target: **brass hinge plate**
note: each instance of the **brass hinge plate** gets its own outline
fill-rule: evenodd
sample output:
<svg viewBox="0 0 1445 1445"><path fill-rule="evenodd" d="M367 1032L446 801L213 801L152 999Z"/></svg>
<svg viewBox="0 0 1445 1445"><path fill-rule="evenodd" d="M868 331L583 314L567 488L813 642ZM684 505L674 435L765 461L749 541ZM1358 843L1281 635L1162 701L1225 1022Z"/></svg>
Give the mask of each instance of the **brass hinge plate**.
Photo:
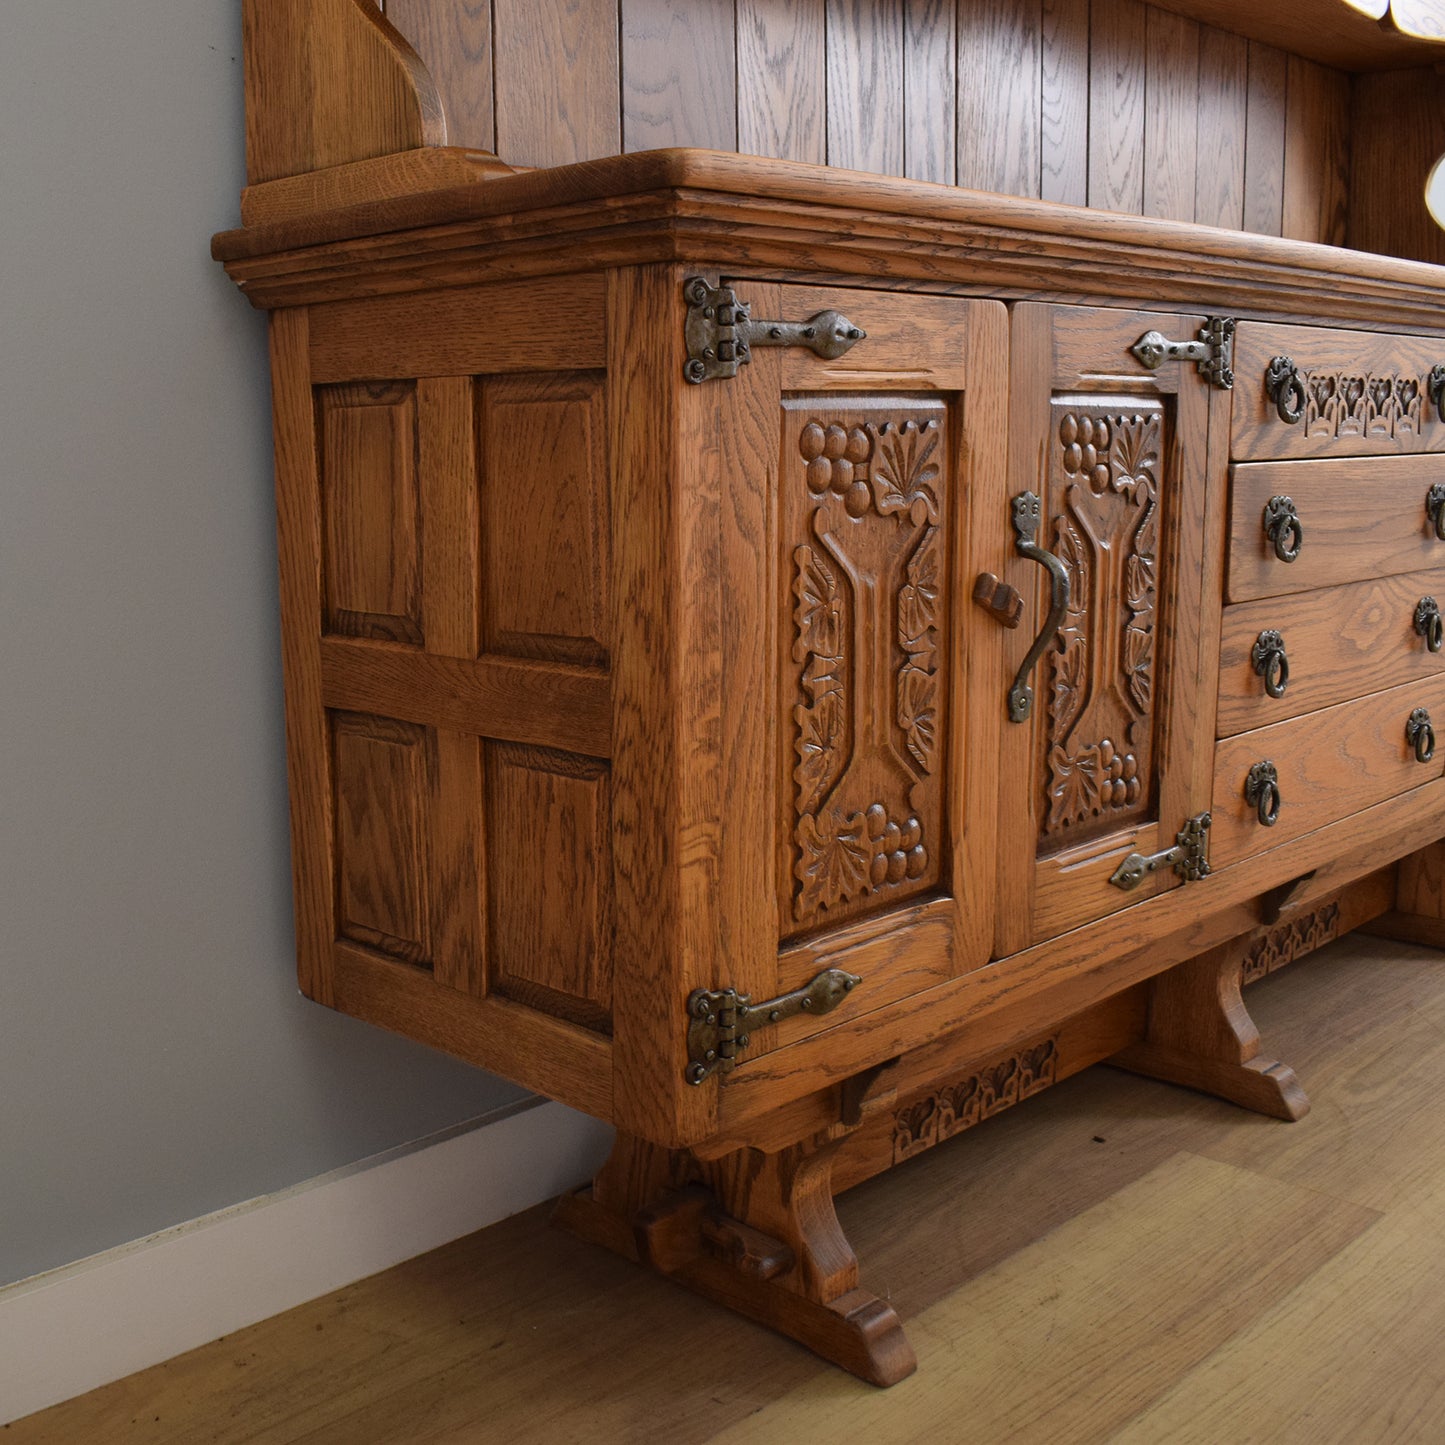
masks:
<svg viewBox="0 0 1445 1445"><path fill-rule="evenodd" d="M1124 891L1131 891L1142 883L1145 877L1162 868L1172 868L1186 883L1210 876L1209 848L1210 812L1204 812L1189 819L1176 836L1176 843L1172 848L1147 856L1136 852L1129 855L1119 866L1108 881Z"/></svg>
<svg viewBox="0 0 1445 1445"><path fill-rule="evenodd" d="M684 283L684 298L687 304L685 335L688 356L684 371L686 380L693 384L735 377L740 366L750 363L754 347L804 347L825 359L838 359L867 335L838 311L826 310L800 322L752 320L749 302L739 300L733 287L711 285L704 277L691 277Z"/></svg>
<svg viewBox="0 0 1445 1445"><path fill-rule="evenodd" d="M862 979L840 969L829 969L816 976L802 988L763 1003L753 1003L751 996L732 990L694 990L686 1004L689 1017L687 1083L698 1086L714 1073L728 1073L735 1065L739 1054L751 1044L751 1031L805 1013L821 1015L834 1011Z"/></svg>
<svg viewBox="0 0 1445 1445"><path fill-rule="evenodd" d="M1209 317L1192 342L1173 342L1156 330L1148 331L1130 350L1145 368L1156 371L1168 361L1189 360L1196 362L1200 374L1211 386L1225 390L1233 389L1234 375L1232 367L1236 320L1230 317Z"/></svg>

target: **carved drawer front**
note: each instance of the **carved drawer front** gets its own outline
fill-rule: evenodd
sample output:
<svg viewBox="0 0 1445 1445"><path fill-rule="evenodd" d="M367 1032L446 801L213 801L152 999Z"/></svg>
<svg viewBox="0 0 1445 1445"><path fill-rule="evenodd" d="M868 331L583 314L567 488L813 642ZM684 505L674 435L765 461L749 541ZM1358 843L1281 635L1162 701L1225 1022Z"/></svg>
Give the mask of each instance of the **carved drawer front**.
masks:
<svg viewBox="0 0 1445 1445"><path fill-rule="evenodd" d="M1215 870L1273 848L1445 775L1445 747L1434 747L1434 728L1445 725L1445 677L1404 685L1222 741L1216 747L1212 810L1211 863Z"/></svg>
<svg viewBox="0 0 1445 1445"><path fill-rule="evenodd" d="M1267 463L1235 467L1231 486L1227 595L1230 603L1294 593L1384 576L1412 573L1445 565L1445 455L1306 463Z"/></svg>
<svg viewBox="0 0 1445 1445"><path fill-rule="evenodd" d="M1235 383L1231 454L1238 460L1341 457L1445 451L1445 420L1442 416L1442 390L1445 386L1445 337L1406 336L1242 322L1237 329L1234 364Z"/></svg>
<svg viewBox="0 0 1445 1445"><path fill-rule="evenodd" d="M1380 578L1283 597L1261 599L1228 607L1223 614L1217 735L1222 738L1278 722L1400 684L1445 676L1445 624L1439 609L1445 602L1445 569Z"/></svg>

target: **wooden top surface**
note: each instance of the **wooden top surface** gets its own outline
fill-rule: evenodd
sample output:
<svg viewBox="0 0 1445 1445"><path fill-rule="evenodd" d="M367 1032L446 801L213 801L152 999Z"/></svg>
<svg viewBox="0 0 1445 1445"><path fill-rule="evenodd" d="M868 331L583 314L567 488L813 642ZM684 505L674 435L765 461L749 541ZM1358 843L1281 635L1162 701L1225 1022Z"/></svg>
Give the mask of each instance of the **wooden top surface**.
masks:
<svg viewBox="0 0 1445 1445"><path fill-rule="evenodd" d="M1372 18L1353 7L1357 0L1289 0L1273 4L1252 0L1150 0L1151 4L1346 71L1406 68L1445 58L1440 41L1420 33L1404 34L1399 26ZM1445 28L1445 4L1440 0L1398 0L1395 9L1401 25L1423 32L1434 22ZM1378 0L1374 8L1383 13L1387 7L1386 0Z"/></svg>
<svg viewBox="0 0 1445 1445"><path fill-rule="evenodd" d="M1361 323L1444 329L1445 268L1342 248L1037 201L834 168L692 149L666 149L522 173L219 234L212 251L258 306L297 304L338 295L414 289L485 279L488 274L540 274L664 260L768 270L774 274L880 277L950 290L1002 295L1137 296L1209 304L1213 278L1240 314L1340 317Z"/></svg>

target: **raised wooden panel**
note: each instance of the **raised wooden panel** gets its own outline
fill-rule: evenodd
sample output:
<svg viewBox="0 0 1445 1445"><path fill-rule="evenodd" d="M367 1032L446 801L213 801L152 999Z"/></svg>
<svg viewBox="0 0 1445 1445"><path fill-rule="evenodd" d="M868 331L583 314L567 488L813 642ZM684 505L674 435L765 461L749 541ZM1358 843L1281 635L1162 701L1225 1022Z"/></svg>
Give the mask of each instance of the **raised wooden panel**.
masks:
<svg viewBox="0 0 1445 1445"><path fill-rule="evenodd" d="M929 892L947 875L944 789L950 661L948 604L950 472L947 409L938 399L796 397L783 404L781 694L785 706L780 893L783 933L789 935L828 925Z"/></svg>
<svg viewBox="0 0 1445 1445"><path fill-rule="evenodd" d="M547 1012L597 1028L609 1023L612 1003L611 927L607 888L611 876L609 774L606 762L534 747L491 743L486 750L487 881L492 988Z"/></svg>
<svg viewBox="0 0 1445 1445"><path fill-rule="evenodd" d="M422 642L420 599L421 562L417 480L417 435L415 390L410 383L318 388L324 547L324 601L326 630L336 633L415 644Z"/></svg>
<svg viewBox="0 0 1445 1445"><path fill-rule="evenodd" d="M1117 831L1151 816L1158 671L1160 537L1165 411L1157 397L1066 396L1053 399L1046 515L1052 519L1052 550L1063 560L1070 578L1070 606L1047 660L1046 716L1042 730L1044 797L1039 808L1042 853Z"/></svg>
<svg viewBox="0 0 1445 1445"><path fill-rule="evenodd" d="M419 726L360 714L333 713L331 728L335 800L335 861L338 935L419 965L430 960L430 934L426 893L428 732Z"/></svg>
<svg viewBox="0 0 1445 1445"><path fill-rule="evenodd" d="M491 651L598 666L607 664L607 579L609 563L605 390L601 372L489 378L482 385L481 427L482 481L481 526L484 646Z"/></svg>

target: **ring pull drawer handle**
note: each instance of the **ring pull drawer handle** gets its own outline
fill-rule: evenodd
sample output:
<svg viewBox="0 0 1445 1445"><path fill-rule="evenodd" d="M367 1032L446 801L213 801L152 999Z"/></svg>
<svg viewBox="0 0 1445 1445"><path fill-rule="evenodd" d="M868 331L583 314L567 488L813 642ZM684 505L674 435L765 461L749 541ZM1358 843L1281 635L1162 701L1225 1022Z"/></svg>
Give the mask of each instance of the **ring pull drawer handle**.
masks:
<svg viewBox="0 0 1445 1445"><path fill-rule="evenodd" d="M1008 696L1008 712L1011 723L1025 722L1031 716L1034 694L1029 679L1037 662L1062 625L1069 605L1069 579L1067 570L1062 560L1035 542L1042 519L1042 501L1038 495L1027 490L1012 499L1012 523L1016 534L1015 547L1020 555L1041 565L1048 571L1051 584L1051 603L1048 615L1017 674Z"/></svg>
<svg viewBox="0 0 1445 1445"><path fill-rule="evenodd" d="M1254 670L1263 680L1265 694L1276 700L1284 698L1289 682L1289 663L1283 637L1278 631L1267 630L1261 632L1252 649L1251 658Z"/></svg>
<svg viewBox="0 0 1445 1445"><path fill-rule="evenodd" d="M1435 483L1430 487L1426 498L1425 507L1427 518L1432 527L1437 540L1445 541L1445 484Z"/></svg>
<svg viewBox="0 0 1445 1445"><path fill-rule="evenodd" d="M1440 421L1445 424L1445 363L1438 363L1432 368L1428 381L1429 398L1436 408Z"/></svg>
<svg viewBox="0 0 1445 1445"><path fill-rule="evenodd" d="M1440 653L1445 645L1445 622L1436 599L1430 595L1420 598L1414 613L1414 630L1424 639L1428 651L1432 653Z"/></svg>
<svg viewBox="0 0 1445 1445"><path fill-rule="evenodd" d="M1282 795L1279 787L1277 770L1272 761L1264 760L1252 766L1247 777L1244 790L1246 801L1255 807L1259 824L1266 827L1273 827L1278 821L1282 805Z"/></svg>
<svg viewBox="0 0 1445 1445"><path fill-rule="evenodd" d="M1297 424L1304 417L1307 401L1307 395L1304 381L1292 358L1285 356L1275 356L1270 362L1265 375L1265 387L1270 400L1274 403L1280 420L1289 425Z"/></svg>
<svg viewBox="0 0 1445 1445"><path fill-rule="evenodd" d="M1417 763L1428 763L1433 759L1435 750L1435 736L1428 709L1417 708L1411 714L1406 724L1405 731L1407 743L1412 749Z"/></svg>
<svg viewBox="0 0 1445 1445"><path fill-rule="evenodd" d="M1264 509L1263 524L1266 535L1273 547L1276 556L1281 562L1292 563L1298 558L1302 549L1304 537L1302 523L1291 497L1278 495L1271 498ZM1445 487L1442 487L1442 502L1445 502Z"/></svg>

